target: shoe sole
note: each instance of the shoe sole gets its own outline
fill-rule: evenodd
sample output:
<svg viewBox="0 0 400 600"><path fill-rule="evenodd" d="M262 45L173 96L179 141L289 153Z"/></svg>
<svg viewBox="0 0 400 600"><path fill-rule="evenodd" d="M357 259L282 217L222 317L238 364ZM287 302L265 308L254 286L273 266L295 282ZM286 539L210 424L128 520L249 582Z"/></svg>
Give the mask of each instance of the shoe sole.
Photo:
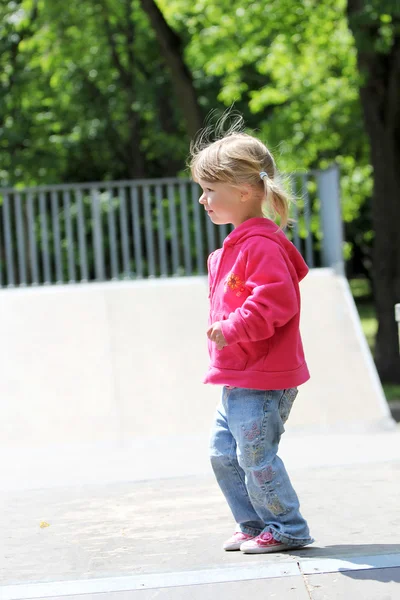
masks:
<svg viewBox="0 0 400 600"><path fill-rule="evenodd" d="M237 546L224 547L222 548L226 551L236 551L240 550L240 545L235 545Z"/></svg>
<svg viewBox="0 0 400 600"><path fill-rule="evenodd" d="M244 553L250 554L269 553L276 553L285 550L295 549L294 548L286 545L281 545L279 546L261 548L263 547L248 548L244 548L240 547L241 552Z"/></svg>

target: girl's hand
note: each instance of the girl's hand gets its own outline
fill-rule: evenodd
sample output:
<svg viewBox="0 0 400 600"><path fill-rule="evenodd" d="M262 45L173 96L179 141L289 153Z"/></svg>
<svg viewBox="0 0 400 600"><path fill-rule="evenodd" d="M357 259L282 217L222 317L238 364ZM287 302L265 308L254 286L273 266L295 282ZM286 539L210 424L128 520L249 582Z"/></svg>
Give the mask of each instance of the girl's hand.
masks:
<svg viewBox="0 0 400 600"><path fill-rule="evenodd" d="M207 331L208 338L216 344L218 350L222 350L227 344L227 343L223 335L220 322L215 322Z"/></svg>

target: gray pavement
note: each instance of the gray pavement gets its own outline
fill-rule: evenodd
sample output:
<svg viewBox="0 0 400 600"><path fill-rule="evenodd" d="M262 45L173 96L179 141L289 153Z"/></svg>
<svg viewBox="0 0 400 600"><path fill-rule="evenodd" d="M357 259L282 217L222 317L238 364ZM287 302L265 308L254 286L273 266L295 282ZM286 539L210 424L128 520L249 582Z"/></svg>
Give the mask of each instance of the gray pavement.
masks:
<svg viewBox="0 0 400 600"><path fill-rule="evenodd" d="M59 598L110 600L188 599L241 598L252 592L266 598L328 600L354 598L385 600L400 597L400 516L398 504L400 485L400 460L398 451L383 461L381 435L390 437L390 447L399 448L400 433L368 434L363 456L354 465L348 452L346 462L339 446L340 436L328 440L334 449L336 443L340 465L325 454L326 462L297 460L285 449L291 477L300 497L302 510L316 539L315 545L297 551L270 555L244 555L239 552L226 553L221 548L222 541L230 535L234 526L230 513L211 473L207 472L176 477L135 480L132 466L132 480L109 481L108 477L84 486L79 479L73 484L27 489L17 485L0 498L0 599ZM301 441L312 448L312 438L297 437L297 453L301 455ZM318 455L319 447L316 442L314 452ZM347 436L347 443L351 445L352 436Z"/></svg>

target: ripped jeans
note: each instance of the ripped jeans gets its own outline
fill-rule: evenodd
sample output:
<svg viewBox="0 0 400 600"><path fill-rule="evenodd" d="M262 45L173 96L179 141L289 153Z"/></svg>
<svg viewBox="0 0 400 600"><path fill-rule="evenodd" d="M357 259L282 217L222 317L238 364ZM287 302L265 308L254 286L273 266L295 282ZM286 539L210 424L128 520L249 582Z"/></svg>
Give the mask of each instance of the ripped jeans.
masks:
<svg viewBox="0 0 400 600"><path fill-rule="evenodd" d="M297 394L297 388L267 391L249 389L224 387L221 401L217 408L216 417L212 432L210 453L211 463L218 483L227 501L240 531L256 536L262 531L269 531L275 539L290 546L302 546L312 543L307 523L299 512L299 501L282 461L277 455L279 442L287 419Z"/></svg>

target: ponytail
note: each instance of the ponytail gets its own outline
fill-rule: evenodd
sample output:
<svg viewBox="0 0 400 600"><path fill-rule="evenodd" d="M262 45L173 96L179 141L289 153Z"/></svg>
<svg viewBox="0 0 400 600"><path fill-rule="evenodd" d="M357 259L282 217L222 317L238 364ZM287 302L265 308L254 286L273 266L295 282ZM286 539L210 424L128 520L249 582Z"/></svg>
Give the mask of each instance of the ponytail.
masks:
<svg viewBox="0 0 400 600"><path fill-rule="evenodd" d="M268 213L272 213L271 215L274 220L278 215L280 222L281 230L293 221L289 217L289 207L292 200L289 194L285 191L283 187L277 180L276 175L272 178L268 176L262 177L265 193L265 208Z"/></svg>

